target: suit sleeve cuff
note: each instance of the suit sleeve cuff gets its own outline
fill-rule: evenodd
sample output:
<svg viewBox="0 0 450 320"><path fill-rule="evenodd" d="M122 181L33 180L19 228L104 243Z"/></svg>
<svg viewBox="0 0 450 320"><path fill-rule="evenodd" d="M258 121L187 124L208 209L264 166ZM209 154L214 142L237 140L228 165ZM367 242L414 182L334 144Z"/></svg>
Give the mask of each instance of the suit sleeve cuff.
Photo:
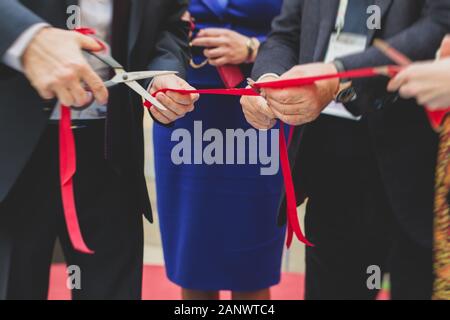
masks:
<svg viewBox="0 0 450 320"><path fill-rule="evenodd" d="M35 36L40 30L44 28L49 27L49 24L45 23L38 23L33 25L24 31L16 40L8 50L7 50L2 59L3 63L12 68L22 72L23 71L22 58L23 55L28 46Z"/></svg>

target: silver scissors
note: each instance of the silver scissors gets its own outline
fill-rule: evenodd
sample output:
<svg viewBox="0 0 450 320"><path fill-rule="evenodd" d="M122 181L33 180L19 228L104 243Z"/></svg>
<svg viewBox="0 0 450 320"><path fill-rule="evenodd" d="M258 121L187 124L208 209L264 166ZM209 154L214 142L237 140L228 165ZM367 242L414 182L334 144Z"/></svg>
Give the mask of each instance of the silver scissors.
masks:
<svg viewBox="0 0 450 320"><path fill-rule="evenodd" d="M101 53L89 51L86 50L86 52L93 56L114 70L115 76L111 79L103 83L108 88L121 84L124 84L140 95L143 99L148 101L154 106L161 110L166 111L167 109L143 87L136 81L140 80L149 79L164 75L170 75L179 73L174 71L149 71L127 72L121 64L117 61L110 55L105 53Z"/></svg>

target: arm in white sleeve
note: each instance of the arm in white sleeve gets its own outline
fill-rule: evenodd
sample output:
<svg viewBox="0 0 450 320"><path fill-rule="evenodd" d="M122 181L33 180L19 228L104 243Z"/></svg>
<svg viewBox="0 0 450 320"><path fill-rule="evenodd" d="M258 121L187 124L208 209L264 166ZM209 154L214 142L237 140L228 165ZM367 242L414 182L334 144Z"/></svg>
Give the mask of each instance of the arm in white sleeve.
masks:
<svg viewBox="0 0 450 320"><path fill-rule="evenodd" d="M33 25L24 31L9 48L3 56L2 59L3 63L10 67L19 71L23 71L22 64L22 57L26 49L37 33L42 29L49 26L47 23L38 23Z"/></svg>

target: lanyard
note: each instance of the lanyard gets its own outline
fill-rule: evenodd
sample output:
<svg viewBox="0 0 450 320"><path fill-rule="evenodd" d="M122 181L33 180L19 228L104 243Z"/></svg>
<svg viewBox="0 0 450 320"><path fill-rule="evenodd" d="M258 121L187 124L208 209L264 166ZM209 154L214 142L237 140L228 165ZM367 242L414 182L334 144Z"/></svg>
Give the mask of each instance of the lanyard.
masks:
<svg viewBox="0 0 450 320"><path fill-rule="evenodd" d="M348 7L348 4L349 0L340 0L336 21L335 28L337 35L338 36L339 36L344 28L345 24L346 15Z"/></svg>

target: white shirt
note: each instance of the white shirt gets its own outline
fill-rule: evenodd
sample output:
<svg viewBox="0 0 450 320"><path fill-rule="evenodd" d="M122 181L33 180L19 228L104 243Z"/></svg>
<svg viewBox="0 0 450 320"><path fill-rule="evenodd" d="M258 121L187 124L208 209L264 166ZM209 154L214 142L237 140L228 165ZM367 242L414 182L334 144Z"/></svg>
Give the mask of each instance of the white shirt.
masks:
<svg viewBox="0 0 450 320"><path fill-rule="evenodd" d="M113 12L113 0L79 0L79 4L81 9L81 25L95 29L96 29L98 37L104 41L109 42L111 33L111 27ZM7 65L19 71L22 71L22 64L21 59L26 49L33 38L42 28L49 26L49 24L43 23L38 23L25 30L6 52L2 58L2 61Z"/></svg>
<svg viewBox="0 0 450 320"><path fill-rule="evenodd" d="M113 0L79 0L79 5L81 9L81 25L87 27L97 30L97 37L106 42L109 43L111 39L111 28L113 16ZM39 23L25 30L6 52L2 58L3 63L19 71L23 71L22 61L22 57L26 49L33 38L41 29L50 26L45 23ZM83 111L73 111L72 115L74 119L100 119L105 117L105 107L99 106L93 106ZM102 78L106 79L109 75L109 68L92 56L87 55L86 57L93 68ZM56 120L59 116L57 110L51 118Z"/></svg>

